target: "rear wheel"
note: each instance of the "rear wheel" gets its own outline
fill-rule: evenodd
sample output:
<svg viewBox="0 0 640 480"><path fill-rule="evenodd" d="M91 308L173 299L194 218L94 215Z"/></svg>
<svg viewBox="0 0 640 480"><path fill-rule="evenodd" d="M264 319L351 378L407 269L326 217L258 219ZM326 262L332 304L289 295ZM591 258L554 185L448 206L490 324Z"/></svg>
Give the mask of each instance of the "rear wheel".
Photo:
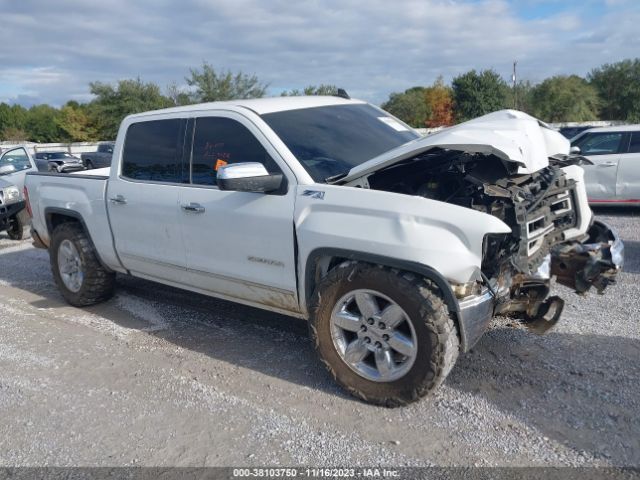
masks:
<svg viewBox="0 0 640 480"><path fill-rule="evenodd" d="M312 301L310 325L313 339L318 354L338 383L356 396L369 402L391 407L403 405L415 401L437 388L446 377L457 359L459 344L456 327L436 287L426 280L414 274L361 263L348 262L332 270L319 284Z"/></svg>
<svg viewBox="0 0 640 480"><path fill-rule="evenodd" d="M55 281L64 298L72 305L80 307L92 305L109 299L113 294L115 283L115 273L107 271L100 263L93 246L83 229L78 223L64 223L56 227L53 233L50 249L50 262Z"/></svg>
<svg viewBox="0 0 640 480"><path fill-rule="evenodd" d="M92 161L87 159L85 162L85 166L87 170L95 168L94 167Z"/></svg>

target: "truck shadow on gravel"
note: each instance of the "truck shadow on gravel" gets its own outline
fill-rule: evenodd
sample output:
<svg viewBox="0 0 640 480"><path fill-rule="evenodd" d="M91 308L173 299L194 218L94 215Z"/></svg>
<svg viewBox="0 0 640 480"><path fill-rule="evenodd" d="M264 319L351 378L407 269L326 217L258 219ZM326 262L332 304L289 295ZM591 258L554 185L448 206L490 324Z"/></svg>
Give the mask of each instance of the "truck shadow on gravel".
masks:
<svg viewBox="0 0 640 480"><path fill-rule="evenodd" d="M640 419L638 414L640 407L640 340L632 338L586 334L552 333L539 337L519 328L495 327L485 335L471 352L461 355L446 384L459 391L484 398L503 412L514 416L527 425L579 452L583 452L615 465L640 465Z"/></svg>
<svg viewBox="0 0 640 480"><path fill-rule="evenodd" d="M640 415L640 339L588 334L552 333L540 338L521 329L494 326L469 353L461 355L445 385L468 396L485 399L506 415L514 416L529 427L534 428L574 449L619 465L640 464ZM337 386L315 356L305 321L129 277L119 277L116 297L104 304L77 311L80 318L90 311L102 320L158 338L187 350L197 352L216 360L254 371L272 378L315 390L344 402L358 402ZM69 308L56 289L48 267L48 257L45 252L30 249L0 254L0 278L14 287L39 296L31 302L34 307L56 309ZM439 410L432 397L415 405L415 414L427 416ZM311 394L302 390L293 390L302 398ZM203 371L203 381L216 382ZM144 342L145 336L130 340ZM361 404L365 410L378 408Z"/></svg>

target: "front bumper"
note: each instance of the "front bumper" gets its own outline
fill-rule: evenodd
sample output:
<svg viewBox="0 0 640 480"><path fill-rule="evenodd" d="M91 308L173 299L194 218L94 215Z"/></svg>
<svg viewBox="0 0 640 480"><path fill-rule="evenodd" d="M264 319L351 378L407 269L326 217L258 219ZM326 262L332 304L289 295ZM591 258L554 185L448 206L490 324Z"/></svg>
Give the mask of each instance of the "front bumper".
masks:
<svg viewBox="0 0 640 480"><path fill-rule="evenodd" d="M25 208L25 201L21 201L7 205L5 204L0 205L0 231L4 230L8 227L10 219L18 213Z"/></svg>
<svg viewBox="0 0 640 480"><path fill-rule="evenodd" d="M465 352L472 348L484 333L488 327L494 314L495 301L493 292L486 289L482 294L461 299L458 303L458 312L459 329L461 340L461 349Z"/></svg>
<svg viewBox="0 0 640 480"><path fill-rule="evenodd" d="M601 221L595 221L587 233L588 237L584 243L576 242L560 245L552 250L551 274L556 276L559 283L573 289L580 294L585 294L593 285L600 295L609 284L615 283L617 274L622 269L624 262L624 245L618 234L610 227Z"/></svg>
<svg viewBox="0 0 640 480"><path fill-rule="evenodd" d="M76 163L78 164L64 164L56 167L57 171L60 173L69 173L86 170L85 169L87 168L81 163Z"/></svg>
<svg viewBox="0 0 640 480"><path fill-rule="evenodd" d="M548 298L550 287L548 271L547 275L526 277L531 281L528 292L534 292L533 297L529 294L521 297L514 297L514 292L505 287L498 289L496 281L491 281L491 288L486 288L480 294L463 298L458 301L458 317L462 351L468 351L478 341L489 325L494 314L521 312L525 318L525 325L533 332L544 333L556 324L563 310L564 300L555 296ZM609 284L613 284L624 263L624 244L618 235L612 228L600 221L595 221L587 233L588 237L583 243L573 242L562 244L552 249L550 258L551 274L557 276L557 282L574 289L578 294L584 294L593 286L601 294Z"/></svg>

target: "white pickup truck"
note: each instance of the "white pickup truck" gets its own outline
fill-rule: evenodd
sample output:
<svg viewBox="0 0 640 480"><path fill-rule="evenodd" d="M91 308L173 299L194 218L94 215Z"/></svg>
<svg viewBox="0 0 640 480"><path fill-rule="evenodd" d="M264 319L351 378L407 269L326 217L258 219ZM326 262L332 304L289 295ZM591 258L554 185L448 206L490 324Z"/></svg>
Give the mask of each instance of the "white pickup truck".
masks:
<svg viewBox="0 0 640 480"><path fill-rule="evenodd" d="M29 173L25 182L35 244L49 250L54 278L63 296L74 306L88 306L108 299L113 294L116 274L127 274L240 303L308 319L315 348L337 382L362 399L391 407L417 400L438 386L451 370L460 351L468 351L482 335L494 314L513 314L537 331L544 331L558 320L564 301L549 296L551 277L583 294L593 286L600 292L614 280L623 260L623 245L614 232L595 220L587 204L579 158L569 157L569 141L537 120L519 111L500 111L424 137L389 114L364 102L341 97L290 97L203 104L131 115L122 122L116 141L111 169L94 170L89 174Z"/></svg>

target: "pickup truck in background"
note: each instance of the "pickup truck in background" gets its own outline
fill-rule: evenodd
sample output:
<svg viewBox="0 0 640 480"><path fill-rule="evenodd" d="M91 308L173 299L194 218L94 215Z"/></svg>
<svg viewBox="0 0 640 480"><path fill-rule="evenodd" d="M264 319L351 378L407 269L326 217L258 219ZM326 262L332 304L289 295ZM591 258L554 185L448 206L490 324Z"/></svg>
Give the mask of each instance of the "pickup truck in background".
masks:
<svg viewBox="0 0 640 480"><path fill-rule="evenodd" d="M22 146L5 150L0 156L0 231L6 231L9 237L14 240L22 239L29 227L29 216L25 208L25 200L22 195L26 173L37 171L36 165L27 148Z"/></svg>
<svg viewBox="0 0 640 480"><path fill-rule="evenodd" d="M4 180L0 176L0 232L5 231L11 240L21 240L27 227L29 222L29 218L25 208L25 202L22 198L19 189L14 185Z"/></svg>
<svg viewBox="0 0 640 480"><path fill-rule="evenodd" d="M582 294L594 287L600 293L614 280L623 262L623 244L613 230L595 220L587 203L580 157L569 157L569 140L525 113L509 110L496 112L425 137L377 107L349 98L314 96L231 101L181 107L128 116L120 125L111 168L71 174L29 173L25 182L35 244L49 250L54 279L66 301L80 308L106 300L113 296L116 274L126 274L308 320L315 349L337 382L356 396L378 405L405 405L433 391L449 373L460 352L467 352L483 334L495 314L512 314L536 332L544 332L558 321L565 302L550 293L551 277Z"/></svg>
<svg viewBox="0 0 640 480"><path fill-rule="evenodd" d="M114 142L99 142L96 152L81 153L81 159L83 164L86 169L92 169L105 168L111 165L114 148Z"/></svg>

